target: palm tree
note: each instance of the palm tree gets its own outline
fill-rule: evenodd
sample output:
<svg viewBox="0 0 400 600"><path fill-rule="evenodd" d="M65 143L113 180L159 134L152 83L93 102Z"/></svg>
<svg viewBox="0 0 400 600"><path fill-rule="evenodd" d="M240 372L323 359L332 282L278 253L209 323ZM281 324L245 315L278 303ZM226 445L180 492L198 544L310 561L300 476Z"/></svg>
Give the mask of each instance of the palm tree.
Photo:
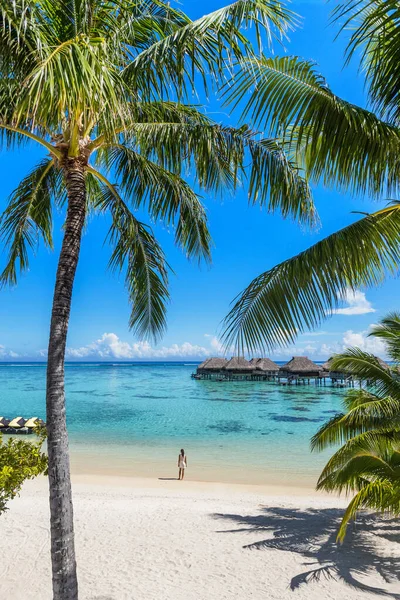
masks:
<svg viewBox="0 0 400 600"><path fill-rule="evenodd" d="M370 105L373 112L349 103L335 95L312 63L290 56L270 58L245 58L235 78L235 85L227 84L225 91L226 102L239 105L246 97L246 106L242 117L255 127L268 129L271 135L284 130L284 143L296 162L303 167L312 182L332 186L363 196L368 195L377 199L397 197L400 181L400 64L398 51L400 39L400 16L398 2L393 0L348 0L334 10L334 20L341 22L341 29L352 30L346 53L346 63L357 53L361 56L361 68L365 74ZM333 312L348 291L379 284L388 274L397 274L400 262L400 203L395 200L373 214L364 214L361 219L256 277L236 299L224 323L224 340L227 345L234 343L253 351L292 343L299 333L316 327Z"/></svg>
<svg viewBox="0 0 400 600"><path fill-rule="evenodd" d="M400 313L393 313L386 316L372 331L370 335L386 341L389 356L395 363L394 367L387 367L372 355L353 347L333 358L331 369L343 371L362 381L367 382L362 388L348 391L344 401L345 412L337 415L323 425L312 439L312 450L322 450L333 445L342 444L327 463L318 480L317 489L351 493L355 493L344 515L338 534L338 540L343 541L349 521L355 517L358 510L365 508L373 509L382 513L400 515L400 381L398 368L400 355Z"/></svg>
<svg viewBox="0 0 400 600"><path fill-rule="evenodd" d="M0 281L4 284L15 284L18 272L28 268L29 255L40 239L52 249L52 208L66 210L63 239L57 271L49 336L46 397L47 413L53 590L55 600L74 600L78 598L64 388L64 359L74 280L79 257L83 229L90 214L110 214L111 268L125 271L126 286L132 306L130 325L136 334L158 338L164 330L167 299L168 267L165 257L150 228L135 218L134 210L144 206L153 221L175 226L175 240L189 258L210 260L210 240L205 209L199 196L184 178L188 174L198 190L214 194L236 189L241 180L248 183L249 199L307 223L313 220L313 204L307 184L294 160L286 155L284 146L276 139L266 139L246 127L226 127L211 120L201 107L189 104L189 97L200 87L216 92L229 79L234 61L255 55L241 28L253 24L257 40L284 37L294 18L277 0L241 0L195 21L161 0L0 0L0 130L6 147L35 142L48 154L16 188L2 217L1 232L10 252Z"/></svg>

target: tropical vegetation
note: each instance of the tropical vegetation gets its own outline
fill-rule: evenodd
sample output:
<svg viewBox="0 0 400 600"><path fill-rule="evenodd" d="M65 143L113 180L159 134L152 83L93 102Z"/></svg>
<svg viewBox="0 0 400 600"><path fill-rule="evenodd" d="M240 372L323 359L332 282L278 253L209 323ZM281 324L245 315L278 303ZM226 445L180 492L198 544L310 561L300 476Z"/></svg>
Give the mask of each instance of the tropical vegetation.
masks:
<svg viewBox="0 0 400 600"><path fill-rule="evenodd" d="M0 433L0 515L6 510L8 502L14 498L20 493L22 486L25 481L36 477L47 472L47 456L42 450L43 443L46 437L46 431L44 429L36 431L37 437L34 442L18 439L12 437L5 443L2 435Z"/></svg>
<svg viewBox="0 0 400 600"><path fill-rule="evenodd" d="M363 197L385 200L385 207L371 214L367 214L352 224L320 241L300 254L282 262L255 278L236 299L225 321L224 338L227 345L233 343L252 352L292 343L300 332L316 327L330 315L350 290L376 285L387 276L398 272L400 261L400 204L397 200L400 180L400 103L399 72L400 10L396 0L349 0L338 4L333 13L333 19L348 36L346 64L354 57L361 57L360 69L365 76L370 111L347 102L333 93L312 62L291 56L246 58L242 61L233 86L226 85L225 98L230 105L241 107L246 99L242 117L247 122L274 135L282 136L287 151L304 170L309 182L322 184Z"/></svg>
<svg viewBox="0 0 400 600"><path fill-rule="evenodd" d="M277 136L266 138L244 124L237 128L214 122L201 106L192 103L198 92L217 93L225 85L235 88L233 73L243 59L258 65L255 50L243 30L248 29L259 46L284 38L296 19L278 0L239 0L193 22L183 11L160 0L0 0L0 129L3 148L25 147L28 152L33 142L44 151L43 159L21 182L11 196L1 221L1 234L8 248L8 259L0 277L2 284L15 284L19 270L24 272L39 241L53 248L53 212L65 213L62 244L56 277L49 340L46 390L53 586L54 599L74 600L78 597L64 384L64 360L74 280L78 262L83 231L91 216L108 215L111 250L110 267L125 274L126 287L132 306L130 325L135 333L157 338L165 331L169 266L151 228L136 218L137 209L146 209L151 220L174 228L175 240L189 258L209 261L211 245L206 212L199 193L216 195L234 189L241 183L247 185L250 200L306 223L314 222L314 209L309 187L291 153Z"/></svg>
<svg viewBox="0 0 400 600"><path fill-rule="evenodd" d="M370 335L377 339L385 341L388 355L394 366L386 365L372 355L357 348L349 348L344 353L333 356L331 370L344 372L364 384L358 389L354 388L348 391L344 400L344 412L333 417L316 433L312 440L312 449L319 451L331 446L341 445L329 460L319 477L317 489L351 493L353 496L344 515L338 534L338 540L343 541L349 521L355 518L358 511L362 509L371 509L383 514L400 515L400 378L399 374L400 356L400 313L390 313L379 324L373 327Z"/></svg>

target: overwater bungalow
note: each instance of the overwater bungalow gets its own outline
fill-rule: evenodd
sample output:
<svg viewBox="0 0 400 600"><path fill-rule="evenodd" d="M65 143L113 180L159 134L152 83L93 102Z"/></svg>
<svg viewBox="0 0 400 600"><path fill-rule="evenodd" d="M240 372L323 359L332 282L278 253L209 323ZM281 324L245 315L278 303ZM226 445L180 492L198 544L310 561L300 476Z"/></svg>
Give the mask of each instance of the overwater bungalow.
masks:
<svg viewBox="0 0 400 600"><path fill-rule="evenodd" d="M324 372L328 374L334 385L354 385L355 377L344 370L332 370L331 366L332 364L333 357L330 357L322 366ZM389 370L390 366L384 361L380 357L374 356L382 368Z"/></svg>
<svg viewBox="0 0 400 600"><path fill-rule="evenodd" d="M376 359L380 365L383 369L390 370L390 365L384 361L384 360L379 357L375 356Z"/></svg>
<svg viewBox="0 0 400 600"><path fill-rule="evenodd" d="M322 372L322 367L318 365L305 356L295 356L287 363L280 368L279 373L279 378L283 378L290 382L298 383L307 381L309 383L311 379L319 383L325 380L324 375Z"/></svg>
<svg viewBox="0 0 400 600"><path fill-rule="evenodd" d="M213 359L209 358L198 365L197 370L197 374L206 374L207 372L206 365Z"/></svg>
<svg viewBox="0 0 400 600"><path fill-rule="evenodd" d="M253 372L256 379L261 378L265 378L269 379L274 378L278 375L279 371L279 366L268 358L254 358L249 362L253 367L254 371Z"/></svg>
<svg viewBox="0 0 400 600"><path fill-rule="evenodd" d="M237 378L244 379L248 378L251 379L251 376L254 370L254 366L249 361L242 357L232 357L225 365L223 368L224 376L228 378Z"/></svg>
<svg viewBox="0 0 400 600"><path fill-rule="evenodd" d="M202 362L197 368L196 373L194 377L198 379L210 379L214 378L219 375L224 367L229 361L225 358L216 357L212 357Z"/></svg>
<svg viewBox="0 0 400 600"><path fill-rule="evenodd" d="M353 380L353 377L344 371L332 370L331 368L333 357L330 357L322 366L323 371L331 380L334 385L339 385L352 384Z"/></svg>

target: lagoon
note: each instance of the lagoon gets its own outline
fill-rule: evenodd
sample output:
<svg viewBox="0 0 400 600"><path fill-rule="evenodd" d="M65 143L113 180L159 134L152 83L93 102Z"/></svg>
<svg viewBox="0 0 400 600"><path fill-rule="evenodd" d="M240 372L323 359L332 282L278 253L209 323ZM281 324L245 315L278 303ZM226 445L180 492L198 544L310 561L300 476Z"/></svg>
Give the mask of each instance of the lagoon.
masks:
<svg viewBox="0 0 400 600"><path fill-rule="evenodd" d="M188 477L195 480L263 484L278 484L313 487L320 471L331 451L317 454L310 452L310 438L323 423L339 411L346 390L312 385L283 387L274 382L226 382L193 380L190 376L197 363L158 363L70 363L66 365L67 410L73 472L156 477L175 477L177 453L183 446L189 457ZM0 416L36 416L45 419L45 363L2 363L0 367Z"/></svg>

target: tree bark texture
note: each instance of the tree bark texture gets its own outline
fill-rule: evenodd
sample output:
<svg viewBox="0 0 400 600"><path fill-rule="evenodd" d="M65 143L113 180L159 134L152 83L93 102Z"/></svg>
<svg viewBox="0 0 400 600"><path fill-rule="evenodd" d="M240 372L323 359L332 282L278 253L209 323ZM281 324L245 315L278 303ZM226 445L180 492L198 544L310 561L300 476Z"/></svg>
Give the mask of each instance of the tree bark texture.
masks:
<svg viewBox="0 0 400 600"><path fill-rule="evenodd" d="M48 443L50 507L52 575L54 600L78 600L78 590L74 540L73 509L70 476L69 451L66 417L64 375L64 361L74 279L79 258L81 239L85 220L86 206L86 196L84 166L79 159L66 158L63 167L68 199L68 205L63 242L58 264L52 310L48 352L46 400Z"/></svg>

